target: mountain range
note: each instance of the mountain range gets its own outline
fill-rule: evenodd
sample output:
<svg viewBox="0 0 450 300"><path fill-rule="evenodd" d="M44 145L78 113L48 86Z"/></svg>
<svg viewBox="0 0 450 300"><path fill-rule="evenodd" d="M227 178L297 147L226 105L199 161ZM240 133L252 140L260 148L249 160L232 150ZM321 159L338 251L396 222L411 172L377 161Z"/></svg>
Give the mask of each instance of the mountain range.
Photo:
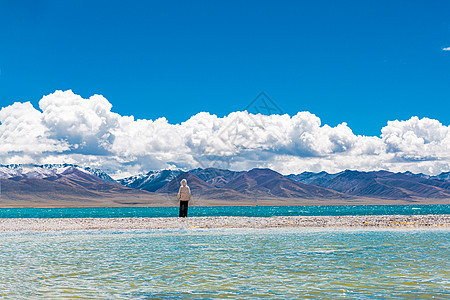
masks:
<svg viewBox="0 0 450 300"><path fill-rule="evenodd" d="M178 170L160 170L116 180L100 169L67 164L47 165L0 165L0 206L7 207L22 206L171 206L177 204L176 197L181 179L185 178L190 186L196 205L250 205L259 204L263 205L330 204L378 204L435 203L450 203L450 171L436 176L407 172L399 173L384 171L363 172L347 170L336 174L305 172L298 174L283 175L272 170L258 168L247 171L235 171L212 168L196 169L185 172Z"/></svg>
<svg viewBox="0 0 450 300"><path fill-rule="evenodd" d="M363 172L347 170L336 174L329 174L325 172L315 173L304 173L297 175L288 175L288 177L294 180L333 190L350 195L359 196L388 199L407 199L424 198L443 199L450 198L450 184L449 177L444 175L448 173L443 173L437 176L425 176L422 174L414 174L410 172L400 173L394 173L386 171Z"/></svg>
<svg viewBox="0 0 450 300"><path fill-rule="evenodd" d="M92 168L84 168L74 165L63 164L59 165L0 165L0 207L66 207L105 206L131 206L136 205L145 206L153 204L164 204L161 199L161 195L127 187L119 184L103 171Z"/></svg>

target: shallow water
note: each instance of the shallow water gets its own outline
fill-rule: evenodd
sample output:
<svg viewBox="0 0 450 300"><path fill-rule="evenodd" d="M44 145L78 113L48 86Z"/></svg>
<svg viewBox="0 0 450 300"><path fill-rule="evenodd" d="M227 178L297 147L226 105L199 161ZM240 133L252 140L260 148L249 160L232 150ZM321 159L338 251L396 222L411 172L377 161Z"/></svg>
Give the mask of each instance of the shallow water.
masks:
<svg viewBox="0 0 450 300"><path fill-rule="evenodd" d="M420 298L445 298L450 296L450 230L414 230L360 229L356 230L334 229L251 229L108 231L26 232L5 232L0 234L0 293L7 298L77 298L139 299L220 298L260 299L313 298L320 297L329 299Z"/></svg>
<svg viewBox="0 0 450 300"><path fill-rule="evenodd" d="M450 214L450 205L342 205L332 206L323 205L319 206L235 206L213 207L189 207L189 216L235 216L258 217L285 216L325 216L330 215L334 216L349 215L413 215L436 214ZM72 218L93 217L98 218L121 217L178 217L178 207L99 207L97 208L0 208L0 218Z"/></svg>

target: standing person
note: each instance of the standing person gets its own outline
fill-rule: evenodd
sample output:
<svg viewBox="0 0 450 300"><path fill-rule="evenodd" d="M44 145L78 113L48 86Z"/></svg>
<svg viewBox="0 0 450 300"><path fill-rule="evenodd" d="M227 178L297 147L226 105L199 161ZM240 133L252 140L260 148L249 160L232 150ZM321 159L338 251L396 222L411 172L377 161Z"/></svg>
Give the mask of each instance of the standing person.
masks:
<svg viewBox="0 0 450 300"><path fill-rule="evenodd" d="M178 194L178 199L180 202L180 206L179 217L187 217L188 205L189 200L191 195L189 185L188 187L186 179L182 179L180 183L181 185Z"/></svg>

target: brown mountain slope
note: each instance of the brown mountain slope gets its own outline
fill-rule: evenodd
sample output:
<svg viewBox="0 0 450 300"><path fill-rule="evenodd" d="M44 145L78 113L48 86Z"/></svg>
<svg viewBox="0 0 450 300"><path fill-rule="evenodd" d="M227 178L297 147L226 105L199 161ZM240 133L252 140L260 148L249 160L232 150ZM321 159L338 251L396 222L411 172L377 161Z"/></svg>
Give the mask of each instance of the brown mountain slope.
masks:
<svg viewBox="0 0 450 300"><path fill-rule="evenodd" d="M252 169L233 180L225 185L224 188L234 190L248 195L267 196L277 197L296 198L351 198L350 196L331 190L294 181L270 169Z"/></svg>
<svg viewBox="0 0 450 300"><path fill-rule="evenodd" d="M163 187L156 191L162 193L169 193L174 194L178 193L181 179L186 179L191 191L194 198L229 200L233 201L240 200L247 200L249 199L248 195L245 195L241 193L230 189L222 188L217 188L208 183L201 179L197 176L189 172L184 172L179 175Z"/></svg>
<svg viewBox="0 0 450 300"><path fill-rule="evenodd" d="M357 196L370 197L388 199L412 199L416 198L445 199L450 199L450 183L442 181L412 176L400 173L394 173L386 171L365 172L353 171L348 170L341 173L327 181L313 182L312 180L311 184L334 190L339 192Z"/></svg>
<svg viewBox="0 0 450 300"><path fill-rule="evenodd" d="M157 190L157 192L174 193L178 192L180 186L180 182L182 179L186 179L191 190L192 191L202 191L215 190L216 188L210 184L201 179L195 175L191 173L187 172L183 172L161 188Z"/></svg>
<svg viewBox="0 0 450 300"><path fill-rule="evenodd" d="M5 207L37 206L51 207L55 206L59 207L64 206L118 206L141 205L148 205L154 203L163 203L167 199L162 195L128 188L116 183L103 180L72 167L61 174L55 176L44 178L29 178L19 177L1 180L0 206Z"/></svg>
<svg viewBox="0 0 450 300"><path fill-rule="evenodd" d="M217 188L221 188L227 183L234 179L246 171L234 171L223 169L212 168L208 168L204 169L199 168L188 171L197 176L201 179Z"/></svg>

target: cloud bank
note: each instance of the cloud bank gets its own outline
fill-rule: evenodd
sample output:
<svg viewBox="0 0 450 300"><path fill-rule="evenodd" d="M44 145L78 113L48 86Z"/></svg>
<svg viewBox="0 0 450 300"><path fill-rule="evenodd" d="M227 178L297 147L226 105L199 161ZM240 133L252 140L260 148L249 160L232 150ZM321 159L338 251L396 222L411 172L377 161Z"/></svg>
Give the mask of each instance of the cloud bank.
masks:
<svg viewBox="0 0 450 300"><path fill-rule="evenodd" d="M222 118L207 112L198 113L180 124L170 124L164 117L154 120L136 119L132 116L125 116L112 112L112 104L100 94L85 99L69 90L55 92L42 98L39 103L39 109L34 108L30 102L15 103L0 110L0 164L27 163L43 164L48 163L71 163L105 169L117 178L154 169L171 168L191 169L198 167L213 167L246 170L256 167L268 167L285 174L312 171L338 172L346 169L408 171L436 174L450 170L450 128L433 119L413 117L403 121L390 121L382 128L380 137L355 135L345 122L333 127L321 123L320 118L309 112L300 112L293 116L252 114L245 111L233 112Z"/></svg>
<svg viewBox="0 0 450 300"><path fill-rule="evenodd" d="M441 50L445 51L450 51L450 47L446 47Z"/></svg>

